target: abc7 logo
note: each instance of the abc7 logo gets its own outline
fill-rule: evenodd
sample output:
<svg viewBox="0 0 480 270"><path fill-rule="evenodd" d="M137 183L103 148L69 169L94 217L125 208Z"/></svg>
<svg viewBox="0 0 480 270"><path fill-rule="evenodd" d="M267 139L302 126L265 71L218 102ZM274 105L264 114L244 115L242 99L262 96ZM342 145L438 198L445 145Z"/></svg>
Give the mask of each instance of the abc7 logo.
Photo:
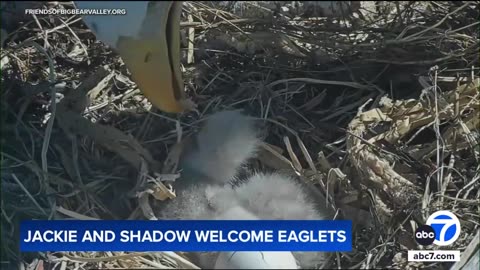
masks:
<svg viewBox="0 0 480 270"><path fill-rule="evenodd" d="M432 214L428 219L427 224L418 227L415 233L415 238L418 244L425 246L433 244L440 246L446 246L451 244L457 240L460 234L461 230L460 223L457 217L452 213L448 211L439 211Z"/></svg>

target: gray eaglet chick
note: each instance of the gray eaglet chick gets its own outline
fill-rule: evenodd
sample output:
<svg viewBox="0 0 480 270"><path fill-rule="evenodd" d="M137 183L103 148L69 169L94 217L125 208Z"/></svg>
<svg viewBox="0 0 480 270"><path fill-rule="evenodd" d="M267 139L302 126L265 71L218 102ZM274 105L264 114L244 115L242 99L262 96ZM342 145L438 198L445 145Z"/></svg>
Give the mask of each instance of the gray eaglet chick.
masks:
<svg viewBox="0 0 480 270"><path fill-rule="evenodd" d="M196 138L196 146L185 154L180 163L182 177L175 182L177 197L157 207L156 215L160 219L183 220L252 220L256 219L267 220L317 220L327 218L327 211L320 208L298 180L278 173L255 173L247 179L236 184L232 184L238 172L247 161L255 156L261 140L252 119L244 115L239 111L223 111L210 116ZM254 256L254 252L243 252L241 259L233 260L230 253L195 253L199 266L203 268L241 268L245 269L256 268L272 269L285 268L312 268L322 264L326 255L316 252L262 252L262 258L269 260L268 264L262 265L258 262L254 265L255 259L249 260L250 256Z"/></svg>

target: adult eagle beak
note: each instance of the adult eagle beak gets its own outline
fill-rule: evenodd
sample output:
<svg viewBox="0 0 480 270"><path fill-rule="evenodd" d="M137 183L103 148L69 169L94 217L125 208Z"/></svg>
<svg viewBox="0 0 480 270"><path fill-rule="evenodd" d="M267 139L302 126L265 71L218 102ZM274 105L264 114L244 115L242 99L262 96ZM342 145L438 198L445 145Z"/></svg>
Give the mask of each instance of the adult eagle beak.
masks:
<svg viewBox="0 0 480 270"><path fill-rule="evenodd" d="M186 100L183 81L180 66L180 21L182 6L182 2L173 1L159 2L152 1L148 4L147 15L143 23L141 32L139 36L135 38L129 37L122 37L118 39L116 48L132 75L132 77L144 95L151 101L154 106L163 111L173 113L177 113L182 112L191 108L193 104Z"/></svg>

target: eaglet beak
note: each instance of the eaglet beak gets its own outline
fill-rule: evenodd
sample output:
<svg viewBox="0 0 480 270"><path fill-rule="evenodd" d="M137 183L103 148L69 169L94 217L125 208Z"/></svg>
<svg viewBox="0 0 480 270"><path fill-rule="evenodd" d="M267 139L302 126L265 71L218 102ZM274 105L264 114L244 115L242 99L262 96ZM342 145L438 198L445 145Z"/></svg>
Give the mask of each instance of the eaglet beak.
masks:
<svg viewBox="0 0 480 270"><path fill-rule="evenodd" d="M117 46L117 50L127 66L139 88L154 106L163 111L173 113L182 112L190 108L191 105L185 97L183 80L180 68L180 19L182 3L174 1L158 2L149 2L148 11L142 26L142 30L138 38L122 37L118 40Z"/></svg>

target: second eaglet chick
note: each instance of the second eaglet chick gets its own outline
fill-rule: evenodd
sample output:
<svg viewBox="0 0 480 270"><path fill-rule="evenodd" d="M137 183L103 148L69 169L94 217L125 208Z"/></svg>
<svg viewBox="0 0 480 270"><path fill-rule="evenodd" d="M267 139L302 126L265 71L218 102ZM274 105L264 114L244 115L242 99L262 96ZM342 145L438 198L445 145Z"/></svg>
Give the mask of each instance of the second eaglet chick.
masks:
<svg viewBox="0 0 480 270"><path fill-rule="evenodd" d="M251 158L255 157L261 140L252 120L238 111L227 111L214 114L209 118L197 137L196 146L188 152L181 160L182 177L175 182L177 197L161 205L157 209L156 214L159 219L194 220L253 220L257 219L266 220L319 220L327 218L328 212L316 205L315 201L302 184L295 179L278 173L256 173L244 180L233 184L239 171ZM255 252L242 252L241 259L229 261L225 258L231 254L227 252L197 254L199 266L203 268L237 268L249 269L254 268L273 269L312 268L322 264L325 259L325 254L314 252L262 252L261 258L269 261L265 264L255 263Z"/></svg>

